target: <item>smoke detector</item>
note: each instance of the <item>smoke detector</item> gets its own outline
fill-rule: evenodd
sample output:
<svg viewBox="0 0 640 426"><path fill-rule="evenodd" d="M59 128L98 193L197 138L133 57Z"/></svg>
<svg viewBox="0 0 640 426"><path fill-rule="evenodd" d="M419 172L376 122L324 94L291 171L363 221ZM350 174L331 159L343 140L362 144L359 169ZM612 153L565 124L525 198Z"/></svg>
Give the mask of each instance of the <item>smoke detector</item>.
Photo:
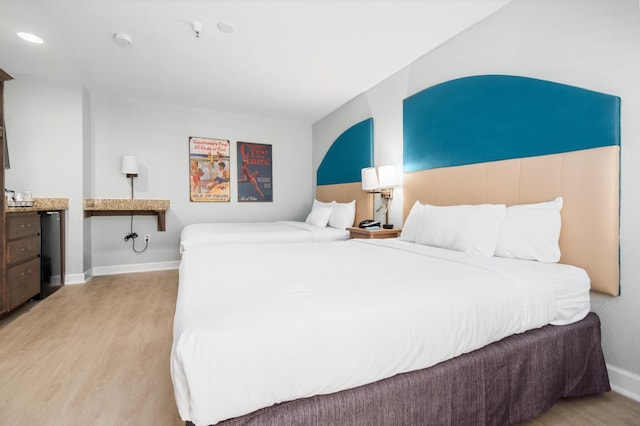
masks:
<svg viewBox="0 0 640 426"><path fill-rule="evenodd" d="M231 23L227 22L217 22L217 27L221 32L229 34L234 32L235 30L235 25Z"/></svg>
<svg viewBox="0 0 640 426"><path fill-rule="evenodd" d="M191 24L192 28L195 33L196 37L198 37L198 39L203 28L203 24L201 22L197 21L192 21Z"/></svg>
<svg viewBox="0 0 640 426"><path fill-rule="evenodd" d="M130 35L123 33L118 33L114 34L114 41L118 46L125 47L129 47L132 43L132 39Z"/></svg>

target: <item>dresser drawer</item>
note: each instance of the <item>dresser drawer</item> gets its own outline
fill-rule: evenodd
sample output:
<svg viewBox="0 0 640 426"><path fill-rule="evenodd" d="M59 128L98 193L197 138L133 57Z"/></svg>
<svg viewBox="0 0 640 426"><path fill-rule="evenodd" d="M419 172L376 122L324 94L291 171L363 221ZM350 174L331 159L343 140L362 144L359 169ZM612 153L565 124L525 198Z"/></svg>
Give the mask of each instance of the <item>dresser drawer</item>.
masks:
<svg viewBox="0 0 640 426"><path fill-rule="evenodd" d="M40 233L40 216L36 213L29 213L23 214L17 213L7 214L6 220L7 232L7 240L12 240L37 235Z"/></svg>
<svg viewBox="0 0 640 426"><path fill-rule="evenodd" d="M7 244L6 261L8 265L16 264L26 260L31 259L40 255L40 237L38 236L12 241Z"/></svg>
<svg viewBox="0 0 640 426"><path fill-rule="evenodd" d="M28 262L7 269L7 309L12 309L40 293L40 259L36 258Z"/></svg>

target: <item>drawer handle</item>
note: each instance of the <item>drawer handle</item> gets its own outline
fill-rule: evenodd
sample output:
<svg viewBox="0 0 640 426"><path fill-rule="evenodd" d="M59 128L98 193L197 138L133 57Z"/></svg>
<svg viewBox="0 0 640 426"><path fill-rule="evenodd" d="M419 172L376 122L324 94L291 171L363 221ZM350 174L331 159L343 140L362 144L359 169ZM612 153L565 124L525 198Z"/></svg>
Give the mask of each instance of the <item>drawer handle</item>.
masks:
<svg viewBox="0 0 640 426"><path fill-rule="evenodd" d="M21 224L21 228L30 227L31 227L31 224L28 224L24 225L26 224Z"/></svg>
<svg viewBox="0 0 640 426"><path fill-rule="evenodd" d="M31 274L31 270L27 270L29 271L23 272L22 271L21 276L25 276L26 275Z"/></svg>
<svg viewBox="0 0 640 426"><path fill-rule="evenodd" d="M24 252L26 250L30 251L31 249L31 247L26 247L21 248L21 251Z"/></svg>

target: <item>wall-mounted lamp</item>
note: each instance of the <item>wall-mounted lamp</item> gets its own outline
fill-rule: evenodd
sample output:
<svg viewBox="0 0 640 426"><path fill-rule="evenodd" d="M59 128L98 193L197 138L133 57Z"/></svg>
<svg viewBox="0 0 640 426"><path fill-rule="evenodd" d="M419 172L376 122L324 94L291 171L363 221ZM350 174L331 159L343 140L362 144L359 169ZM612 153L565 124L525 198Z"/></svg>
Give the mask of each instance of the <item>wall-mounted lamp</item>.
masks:
<svg viewBox="0 0 640 426"><path fill-rule="evenodd" d="M385 203L378 210L378 211L384 206L385 220L385 224L383 228L388 229L392 229L393 225L389 224L388 210L391 199L393 199L393 187L399 185L398 173L395 167L391 165L379 166L377 171L374 167L365 168L361 170L362 182L362 189L369 193L376 194L380 194Z"/></svg>
<svg viewBox="0 0 640 426"><path fill-rule="evenodd" d="M121 173L126 174L127 178L131 178L131 199L134 199L134 178L138 176L138 165L136 156L130 155L123 155L122 158L121 169Z"/></svg>
<svg viewBox="0 0 640 426"><path fill-rule="evenodd" d="M373 191L379 187L377 173L374 167L368 167L370 168L365 168L361 170L362 182L362 189L368 192Z"/></svg>

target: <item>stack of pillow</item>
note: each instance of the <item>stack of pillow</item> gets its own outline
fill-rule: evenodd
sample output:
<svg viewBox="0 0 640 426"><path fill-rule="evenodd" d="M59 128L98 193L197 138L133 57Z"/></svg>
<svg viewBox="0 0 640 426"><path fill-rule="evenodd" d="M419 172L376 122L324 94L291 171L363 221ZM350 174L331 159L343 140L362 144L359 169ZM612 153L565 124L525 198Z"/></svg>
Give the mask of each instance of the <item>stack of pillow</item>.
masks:
<svg viewBox="0 0 640 426"><path fill-rule="evenodd" d="M327 226L340 229L344 229L353 226L355 218L355 200L347 203L340 203L333 201L328 203L314 200L311 211L304 222L322 228Z"/></svg>
<svg viewBox="0 0 640 426"><path fill-rule="evenodd" d="M487 256L495 256L545 262L558 262L560 258L559 238L561 226L560 210L563 204L562 197L557 197L554 201L510 206L490 204L476 205L440 206L424 205L417 201L412 208L406 220L399 239L411 242L465 252L475 253Z"/></svg>

